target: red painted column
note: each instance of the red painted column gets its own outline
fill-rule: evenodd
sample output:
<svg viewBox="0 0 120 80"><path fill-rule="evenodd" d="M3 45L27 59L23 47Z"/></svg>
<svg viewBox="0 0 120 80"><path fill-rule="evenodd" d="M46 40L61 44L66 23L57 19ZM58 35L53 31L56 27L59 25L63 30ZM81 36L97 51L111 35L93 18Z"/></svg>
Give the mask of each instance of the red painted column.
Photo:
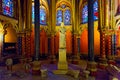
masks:
<svg viewBox="0 0 120 80"><path fill-rule="evenodd" d="M100 60L99 64L99 68L104 69L105 69L105 68L107 65L106 52L106 40L105 42L106 36L104 31L100 31L100 59L98 60Z"/></svg>
<svg viewBox="0 0 120 80"><path fill-rule="evenodd" d="M107 49L106 54L107 52L107 58L110 59L111 55L111 47L112 49L111 44L111 38L112 40L111 35L107 35L107 37L105 38L107 38L106 42L107 44L106 45Z"/></svg>
<svg viewBox="0 0 120 80"><path fill-rule="evenodd" d="M54 44L55 41L54 40L54 35L51 35L51 56L50 54L51 58L51 63L56 63L55 50L54 46L55 42Z"/></svg>
<svg viewBox="0 0 120 80"><path fill-rule="evenodd" d="M101 32L100 35L100 54L101 58L106 58L105 49L105 32Z"/></svg>
<svg viewBox="0 0 120 80"><path fill-rule="evenodd" d="M112 51L112 36L111 35L107 35L107 42L106 40L107 44L107 50L106 54L107 52L108 64L112 64L115 65L115 61L113 60Z"/></svg>
<svg viewBox="0 0 120 80"><path fill-rule="evenodd" d="M26 56L27 58L31 56L31 43L30 45L31 41L31 36L30 35L26 35L26 49L25 47L26 51Z"/></svg>
<svg viewBox="0 0 120 80"><path fill-rule="evenodd" d="M74 64L78 64L78 52L77 39L77 35L75 33L73 36L73 59L72 63Z"/></svg>

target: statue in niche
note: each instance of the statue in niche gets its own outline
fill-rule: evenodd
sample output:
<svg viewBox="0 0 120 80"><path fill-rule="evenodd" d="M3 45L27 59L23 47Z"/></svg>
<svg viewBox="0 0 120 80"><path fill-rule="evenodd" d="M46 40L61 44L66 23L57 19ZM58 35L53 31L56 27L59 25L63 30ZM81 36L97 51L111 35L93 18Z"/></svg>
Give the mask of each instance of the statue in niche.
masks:
<svg viewBox="0 0 120 80"><path fill-rule="evenodd" d="M59 48L66 48L66 30L64 26L64 24L65 23L61 22L60 32L59 43Z"/></svg>

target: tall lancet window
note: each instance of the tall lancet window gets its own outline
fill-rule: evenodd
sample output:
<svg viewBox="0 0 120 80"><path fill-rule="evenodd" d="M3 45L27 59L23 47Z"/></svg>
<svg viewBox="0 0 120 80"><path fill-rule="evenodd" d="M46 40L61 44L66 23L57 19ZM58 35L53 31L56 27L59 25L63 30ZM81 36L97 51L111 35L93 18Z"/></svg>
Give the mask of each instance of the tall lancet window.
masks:
<svg viewBox="0 0 120 80"><path fill-rule="evenodd" d="M82 14L82 23L87 23L88 21L88 5L87 4L83 7ZM96 0L93 5L94 13L94 20L98 20L98 1Z"/></svg>
<svg viewBox="0 0 120 80"><path fill-rule="evenodd" d="M2 8L3 14L8 16L13 17L14 15L14 14L13 11L14 13L13 5L14 7L13 0L2 0Z"/></svg>
<svg viewBox="0 0 120 80"><path fill-rule="evenodd" d="M44 5L40 5L40 10L39 11L40 11L39 14L40 15L40 25L46 25L47 23L46 23L47 17L46 17L48 15L46 14L47 12L46 12L46 8L44 7ZM34 23L34 18L35 18L34 13L36 13L34 12L34 4L32 5L32 23ZM34 3L34 2L33 2Z"/></svg>
<svg viewBox="0 0 120 80"><path fill-rule="evenodd" d="M44 6L40 6L40 24L42 25L46 25L46 11Z"/></svg>
<svg viewBox="0 0 120 80"><path fill-rule="evenodd" d="M87 23L88 21L88 6L86 4L83 8L82 13L82 23Z"/></svg>
<svg viewBox="0 0 120 80"><path fill-rule="evenodd" d="M70 25L71 15L70 10L68 9L66 9L64 13L64 24L66 25Z"/></svg>
<svg viewBox="0 0 120 80"><path fill-rule="evenodd" d="M56 23L58 26L62 23L60 22L64 22L65 25L71 25L71 12L70 7L65 4L60 5L57 9L56 18Z"/></svg>
<svg viewBox="0 0 120 80"><path fill-rule="evenodd" d="M98 1L95 1L93 6L94 8L94 20L98 20Z"/></svg>
<svg viewBox="0 0 120 80"><path fill-rule="evenodd" d="M57 13L57 25L60 25L63 20L63 16L62 18L63 14L62 16L62 10L58 10Z"/></svg>

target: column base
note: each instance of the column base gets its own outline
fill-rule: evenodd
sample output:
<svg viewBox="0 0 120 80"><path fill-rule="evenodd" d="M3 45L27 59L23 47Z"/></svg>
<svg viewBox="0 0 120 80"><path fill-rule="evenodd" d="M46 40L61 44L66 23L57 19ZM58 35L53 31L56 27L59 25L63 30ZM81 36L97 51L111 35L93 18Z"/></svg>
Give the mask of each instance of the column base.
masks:
<svg viewBox="0 0 120 80"><path fill-rule="evenodd" d="M108 66L107 59L105 58L100 58L99 61L100 59L99 63L98 68L103 69L104 69Z"/></svg>
<svg viewBox="0 0 120 80"><path fill-rule="evenodd" d="M56 64L57 63L55 55L51 55L50 58L50 63L52 64Z"/></svg>
<svg viewBox="0 0 120 80"><path fill-rule="evenodd" d="M77 55L74 55L72 61L73 64L79 64L79 59Z"/></svg>
<svg viewBox="0 0 120 80"><path fill-rule="evenodd" d="M108 64L116 65L116 62L113 60L108 60Z"/></svg>
<svg viewBox="0 0 120 80"><path fill-rule="evenodd" d="M96 76L97 70L97 63L93 61L89 61L91 62L88 62L87 66L87 70L90 71L90 75L92 76Z"/></svg>

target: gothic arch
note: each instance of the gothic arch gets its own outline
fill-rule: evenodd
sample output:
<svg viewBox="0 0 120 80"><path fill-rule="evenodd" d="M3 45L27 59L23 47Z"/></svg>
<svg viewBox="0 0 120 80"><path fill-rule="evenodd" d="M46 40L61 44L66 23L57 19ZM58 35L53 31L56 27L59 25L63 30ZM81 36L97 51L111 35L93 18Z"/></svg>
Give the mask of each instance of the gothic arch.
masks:
<svg viewBox="0 0 120 80"><path fill-rule="evenodd" d="M118 30L120 26L120 19L116 22L115 26L115 30Z"/></svg>
<svg viewBox="0 0 120 80"><path fill-rule="evenodd" d="M57 14L59 14L57 12L60 11L58 12L62 11L62 17L61 15L62 19L62 23L63 21L65 25L71 25L72 23L72 6L70 2L71 1L59 0L61 1L57 1L56 5L56 25L60 25L60 21L59 23L57 19L59 19L61 17L57 18ZM65 18L66 11L67 13L66 17ZM69 14L69 18L68 16Z"/></svg>
<svg viewBox="0 0 120 80"><path fill-rule="evenodd" d="M10 25L11 25L14 30L15 28L16 33L20 31L19 30L18 25L13 23L7 22L6 21L3 25L3 28L5 31L9 24Z"/></svg>

